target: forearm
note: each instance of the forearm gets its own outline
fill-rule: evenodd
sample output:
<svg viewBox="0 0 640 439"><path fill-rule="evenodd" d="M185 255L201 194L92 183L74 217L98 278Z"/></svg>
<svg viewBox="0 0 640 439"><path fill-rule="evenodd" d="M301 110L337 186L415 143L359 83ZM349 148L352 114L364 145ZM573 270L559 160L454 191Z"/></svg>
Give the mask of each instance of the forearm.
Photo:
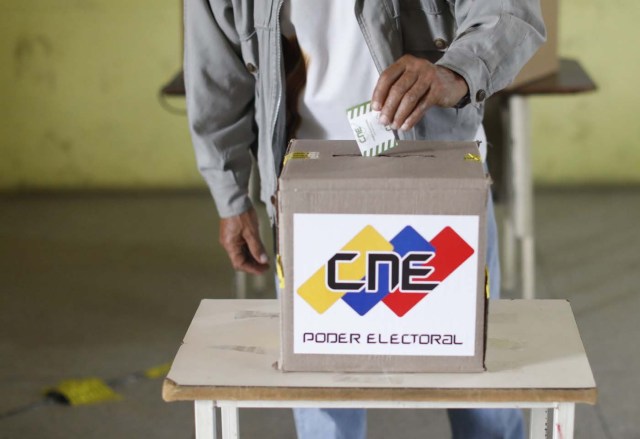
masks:
<svg viewBox="0 0 640 439"><path fill-rule="evenodd" d="M233 25L231 7L227 2L217 1L214 8L208 0L185 0L185 82L189 125L199 170L210 188L221 217L230 217L247 211L251 205L248 195L248 184L251 166L250 147L255 140L254 123L254 78L246 69L241 57L238 36Z"/></svg>
<svg viewBox="0 0 640 439"><path fill-rule="evenodd" d="M464 78L469 88L471 103L478 103L508 85L544 41L546 36L541 14L539 0L458 0L453 7L457 25L457 36L437 64L448 68Z"/></svg>

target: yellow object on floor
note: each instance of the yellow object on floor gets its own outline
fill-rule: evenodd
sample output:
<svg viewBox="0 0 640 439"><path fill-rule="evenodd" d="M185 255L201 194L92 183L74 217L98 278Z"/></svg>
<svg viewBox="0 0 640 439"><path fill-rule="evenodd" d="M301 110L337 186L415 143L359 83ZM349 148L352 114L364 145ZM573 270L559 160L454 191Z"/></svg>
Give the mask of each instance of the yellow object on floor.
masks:
<svg viewBox="0 0 640 439"><path fill-rule="evenodd" d="M46 396L59 397L72 406L92 404L121 400L122 396L109 387L104 381L98 378L84 378L80 379L70 379L61 381L56 387L45 390Z"/></svg>
<svg viewBox="0 0 640 439"><path fill-rule="evenodd" d="M171 367L171 363L165 363L158 366L153 367L146 370L143 373L145 377L151 379L164 378L168 373Z"/></svg>

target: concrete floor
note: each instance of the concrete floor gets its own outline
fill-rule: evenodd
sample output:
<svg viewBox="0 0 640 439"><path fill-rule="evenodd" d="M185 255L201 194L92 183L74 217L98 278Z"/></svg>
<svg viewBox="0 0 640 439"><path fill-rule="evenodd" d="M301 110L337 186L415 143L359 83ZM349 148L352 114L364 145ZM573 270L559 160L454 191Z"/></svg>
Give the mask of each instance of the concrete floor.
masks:
<svg viewBox="0 0 640 439"><path fill-rule="evenodd" d="M164 403L160 396L161 380L121 380L122 401L75 407L48 404L7 417L9 411L38 402L43 389L64 379L94 376L111 381L171 360L201 298L229 298L233 296L233 275L226 258L217 247L217 218L207 193L165 193L161 194L63 195L12 196L0 198L0 387L0 438L193 438L192 405L185 403ZM640 312L640 230L636 225L640 216L640 189L546 190L536 192L537 280L539 298L570 298L599 388L599 402L595 407L580 406L577 411L576 438L640 438L639 380L640 358L637 341L640 332L636 318ZM370 438L448 438L447 417L443 411L379 410L369 417ZM289 410L246 410L241 413L242 438L294 438L293 420ZM266 278L267 286L250 291L249 298L272 297L271 280Z"/></svg>

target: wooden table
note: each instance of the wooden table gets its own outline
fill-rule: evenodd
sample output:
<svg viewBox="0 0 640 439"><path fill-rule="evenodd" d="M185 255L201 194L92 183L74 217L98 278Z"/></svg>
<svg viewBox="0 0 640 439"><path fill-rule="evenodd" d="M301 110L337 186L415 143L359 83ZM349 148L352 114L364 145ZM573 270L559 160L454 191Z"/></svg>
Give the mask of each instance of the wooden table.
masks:
<svg viewBox="0 0 640 439"><path fill-rule="evenodd" d="M223 438L239 437L238 409L245 407L421 408L498 408L515 407L532 410L530 433L532 438L544 438L547 422L547 409L553 409L553 439L569 439L573 437L575 403L595 404L596 386L569 303L561 300L497 300L490 303L486 373L440 373L422 374L284 373L273 368L279 357L279 306L277 300L202 300L163 386L163 398L167 401L195 401L196 435L198 439L215 437L215 406L221 407Z"/></svg>
<svg viewBox="0 0 640 439"><path fill-rule="evenodd" d="M559 71L552 75L514 89L506 90L501 92L503 110L505 114L505 152L507 156L505 171L506 176L507 214L504 222L502 283L505 289L520 290L525 299L533 299L535 288L535 244L533 202L533 181L532 176L530 118L528 98L533 96L550 95L566 95L594 91L596 85L579 63L575 60L561 58Z"/></svg>

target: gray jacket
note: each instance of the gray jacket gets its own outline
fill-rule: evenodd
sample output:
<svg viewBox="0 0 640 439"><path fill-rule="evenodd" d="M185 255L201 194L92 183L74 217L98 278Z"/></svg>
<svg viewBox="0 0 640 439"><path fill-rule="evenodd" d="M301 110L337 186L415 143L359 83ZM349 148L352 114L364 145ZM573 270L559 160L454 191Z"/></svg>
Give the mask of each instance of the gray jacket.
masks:
<svg viewBox="0 0 640 439"><path fill-rule="evenodd" d="M229 217L246 211L251 205L248 195L248 183L252 161L251 150L256 154L261 181L261 198L266 203L270 216L274 213L271 198L274 193L287 141L285 134L284 82L279 15L283 0L185 0L185 80L190 128L199 169L211 190L221 217ZM538 0L355 0L354 11L377 69L381 72L404 54L409 53L431 60L460 74L469 86L471 103L462 109L432 108L411 132L399 133L401 138L414 138L430 140L472 140L482 119L484 100L510 83L521 68L545 39L545 31Z"/></svg>

